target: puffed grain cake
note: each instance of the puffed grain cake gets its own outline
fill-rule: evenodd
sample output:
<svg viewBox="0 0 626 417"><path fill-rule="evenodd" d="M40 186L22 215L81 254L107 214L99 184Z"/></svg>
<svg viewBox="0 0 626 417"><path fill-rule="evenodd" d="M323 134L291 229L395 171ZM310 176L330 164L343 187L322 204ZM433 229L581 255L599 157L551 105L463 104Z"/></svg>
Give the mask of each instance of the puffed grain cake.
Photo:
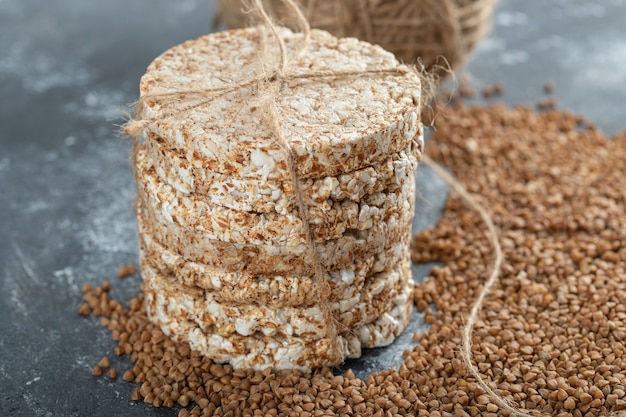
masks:
<svg viewBox="0 0 626 417"><path fill-rule="evenodd" d="M275 305L294 306L311 303L318 298L314 290L315 277L306 275L258 276L243 271L231 272L184 260L179 254L164 247L152 239L149 234L143 232L140 236L141 252L141 260L162 275L172 275L180 284L216 291L223 301L254 302ZM366 277L388 269L409 257L409 232L406 237L385 247L383 251L363 259L355 259L353 263L342 269L324 271L325 279L330 285L329 301L352 297L362 288Z"/></svg>
<svg viewBox="0 0 626 417"><path fill-rule="evenodd" d="M189 194L182 193L160 180L159 176L148 166L141 148L136 153L136 175L138 182L138 196L144 206L160 224L174 223L181 228L196 234L201 234L207 238L227 242L247 244L294 245L305 244L307 240L303 223L296 211L282 215L275 212L259 213L235 210L215 204L209 198L195 193ZM415 186L412 176L404 179L402 186L394 191L384 191L364 196L359 203L349 200L334 203L327 211L314 206L307 209L312 238L317 242L339 238L349 229L364 230L394 214L410 210L415 196Z"/></svg>
<svg viewBox="0 0 626 417"><path fill-rule="evenodd" d="M274 211L280 214L286 214L292 211L294 207L293 197L294 193L292 180L272 180L243 178L206 170L189 162L186 155L171 149L167 149L162 140L149 133L145 141L138 149L142 157L146 159L147 166L154 169L162 181L182 193L194 193L206 195L212 203L236 210L264 213ZM306 204L322 210L329 210L333 203L342 202L346 200L358 203L366 195L384 191L394 191L408 181L413 181L417 164L421 157L424 145L421 127L413 143L407 148L375 162L371 165L354 171L342 173L336 176L298 179L301 191Z"/></svg>
<svg viewBox="0 0 626 417"><path fill-rule="evenodd" d="M391 309L379 318L354 330L345 331L334 338L315 339L281 335L267 336L257 333L251 336L243 336L239 335L223 336L218 333L208 333L206 327L182 314L176 320L170 310L180 312L177 302L170 305L170 300L156 289L151 287L151 282L144 282L142 286L146 299L148 317L162 329L164 333L175 340L188 342L195 349L221 363L229 362L235 369L246 368L261 370L268 368L281 369L298 369L306 372L322 366L339 363L343 358L349 357L353 358L360 357L362 348L380 347L390 344L408 325L412 309L411 296L413 288L412 283L408 284L400 294L395 298Z"/></svg>
<svg viewBox="0 0 626 417"><path fill-rule="evenodd" d="M168 335L176 340L189 342L192 347L221 362L228 361L236 367L245 366L260 369L270 366L280 369L299 369L308 370L320 366L312 356L311 347L319 353L319 347L330 349L322 354L328 359L328 355L336 355L333 349L339 350L347 357L360 357L362 347L378 347L388 345L403 331L409 321L412 308L411 297L413 286L410 276L410 262L388 272L399 277L399 282L386 296L386 303L376 311L369 307L370 313L359 321L352 322L350 326L339 323L341 332L333 342L325 337L328 321L315 306L283 309L274 309L263 306L252 306L243 304L219 305L209 291L179 285L174 281L155 273L150 267L144 268L146 277L143 287L147 302L149 317L160 325ZM270 365L268 361L280 354L287 354L288 358L283 358ZM336 318L347 313L335 312ZM369 306L366 301L358 306ZM298 352L304 345L309 347Z"/></svg>
<svg viewBox="0 0 626 417"><path fill-rule="evenodd" d="M153 281L144 281L142 288L145 295L146 311L150 320L159 326L166 335L177 341L189 343L195 349L219 363L229 362L235 369L246 368L261 370L269 368L280 369L295 369L306 371L331 364L338 364L345 357L346 347L345 339L338 337L327 337L316 339L292 336L266 336L261 333L256 333L250 336L232 335L228 337L215 332L184 314L177 301L170 302L168 297L152 286Z"/></svg>
<svg viewBox="0 0 626 417"><path fill-rule="evenodd" d="M282 335L315 338L323 338L326 334L329 319L320 308L320 300L307 305L291 306L280 306L255 303L225 302L220 300L218 294L213 291L182 285L171 275L164 275L143 263L144 279L156 291L167 298L170 308L167 314L173 314L175 319L186 318L197 321L199 325L204 326L223 336L235 334L246 336L259 332L266 336ZM340 328L352 329L374 321L393 307L393 300L402 292L410 278L410 264L405 261L388 270L366 278L364 287L352 298L332 303L331 313Z"/></svg>
<svg viewBox="0 0 626 417"><path fill-rule="evenodd" d="M261 333L265 336L273 336L278 335L304 337L317 339L322 338L327 334L327 318L317 304L284 307L278 306L261 305L254 303L225 303L218 300L214 292L196 287L181 285L171 276L158 275L148 264L141 267L144 274L144 282L166 299L170 307L167 313L175 320L185 318L197 321L199 325L204 326L223 336L229 336L234 333L243 336L249 336L257 332Z"/></svg>
<svg viewBox="0 0 626 417"><path fill-rule="evenodd" d="M142 207L141 200L138 200L138 219L140 233L147 233L155 241L182 256L185 260L232 272L243 271L258 275L311 275L313 271L308 254L308 246L304 244L286 246L259 244L240 244L211 239L179 227L174 223L162 224ZM382 252L387 245L405 240L410 230L413 215L412 211L394 214L370 228L362 231L352 230L338 238L315 244L316 254L323 269L330 270L346 268L355 261Z"/></svg>
<svg viewBox="0 0 626 417"><path fill-rule="evenodd" d="M137 110L136 119L151 121L144 129L167 142L167 146L185 154L191 164L211 171L243 178L270 180L291 180L286 154L277 141L275 127L268 120L266 102L261 97L271 94L276 106L283 137L293 153L297 178L313 178L337 175L370 166L375 162L408 147L415 139L420 129L419 105L421 92L419 75L410 68L399 63L392 54L379 47L351 38L339 39L323 31L313 29L306 53L299 54L303 37L285 28L279 28L279 33L285 43L290 60L287 73L278 81L279 93L273 93L268 90L256 91L258 76L273 71L266 62L275 62L279 52L276 42L266 42L266 61L259 59L259 46L267 34L259 26L207 35L171 48L152 62L140 82L140 95L147 98ZM360 73L347 76L310 76L330 71ZM169 94L178 94L174 100L163 98ZM227 89L218 93L206 92L217 88Z"/></svg>
<svg viewBox="0 0 626 417"><path fill-rule="evenodd" d="M385 312L372 322L365 324L354 330L346 331L339 334L342 339L345 347L346 357L353 358L357 358L361 356L361 348L371 348L388 346L401 334L410 322L412 310L412 305L411 301L414 286L412 282L408 282L404 288L393 300L389 311Z"/></svg>
<svg viewBox="0 0 626 417"><path fill-rule="evenodd" d="M412 279L410 264L410 259L405 259L391 268L366 278L363 288L352 298L336 301L331 304L331 310L336 318L340 328L352 329L373 322L389 310L394 307L396 298L401 294Z"/></svg>

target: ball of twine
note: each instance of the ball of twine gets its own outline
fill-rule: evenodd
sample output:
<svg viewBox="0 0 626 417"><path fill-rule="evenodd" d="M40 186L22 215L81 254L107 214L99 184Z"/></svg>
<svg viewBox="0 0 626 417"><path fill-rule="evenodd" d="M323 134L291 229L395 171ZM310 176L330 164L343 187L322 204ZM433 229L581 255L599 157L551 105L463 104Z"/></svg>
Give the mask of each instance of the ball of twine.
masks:
<svg viewBox="0 0 626 417"><path fill-rule="evenodd" d="M489 31L496 0L300 0L300 6L311 26L326 30L338 37L355 37L378 45L395 54L398 59L406 63L414 63L419 59L427 69L433 70L441 75L450 68L455 69L461 66L477 44ZM219 13L218 20L229 28L248 26L251 22L251 16L247 11L246 0L218 0ZM267 0L265 4L268 11L280 24L294 28L293 16L286 8L281 0Z"/></svg>

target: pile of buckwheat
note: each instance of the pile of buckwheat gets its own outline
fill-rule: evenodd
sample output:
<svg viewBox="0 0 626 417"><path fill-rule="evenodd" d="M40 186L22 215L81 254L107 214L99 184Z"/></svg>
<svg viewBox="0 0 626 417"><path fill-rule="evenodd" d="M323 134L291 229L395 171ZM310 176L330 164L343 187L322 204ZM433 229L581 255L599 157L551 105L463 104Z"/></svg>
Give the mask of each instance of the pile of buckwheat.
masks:
<svg viewBox="0 0 626 417"><path fill-rule="evenodd" d="M488 211L499 229L505 260L498 284L487 298L473 332L473 360L484 380L516 408L542 415L571 416L609 415L626 408L626 282L626 131L609 139L579 117L560 111L537 112L524 106L508 109L501 105L466 108L461 102L444 110L427 146L427 154L449 168ZM362 381L351 372L336 377L328 367L309 374L286 371L277 372L233 371L232 366L213 363L185 345L171 341L145 317L141 292L126 308L108 296L109 283L94 289L87 284L81 313L100 316L101 324L108 327L117 343L116 355L129 355L134 367L120 374L125 381L136 382L132 398L159 406L182 406L178 416L319 416L323 415L420 416L506 416L468 373L460 355L461 333L468 314L486 278L493 253L479 216L466 207L458 196L451 194L438 226L414 236L413 262L444 262L414 291L414 300L420 310L435 308L426 315L432 326L424 335L416 335L415 349L406 351L401 369L379 372ZM104 357L93 373L102 375L111 362ZM115 379L118 371L110 367L106 375Z"/></svg>

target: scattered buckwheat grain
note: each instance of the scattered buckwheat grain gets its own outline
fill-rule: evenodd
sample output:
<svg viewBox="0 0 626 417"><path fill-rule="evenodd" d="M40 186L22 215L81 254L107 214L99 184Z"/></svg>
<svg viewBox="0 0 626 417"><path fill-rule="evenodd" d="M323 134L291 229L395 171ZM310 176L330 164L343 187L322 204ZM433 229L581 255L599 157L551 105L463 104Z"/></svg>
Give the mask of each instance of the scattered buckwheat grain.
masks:
<svg viewBox="0 0 626 417"><path fill-rule="evenodd" d="M99 361L98 366L100 366L102 368L109 368L111 365L110 360L109 358L105 356Z"/></svg>
<svg viewBox="0 0 626 417"><path fill-rule="evenodd" d="M118 375L118 373L117 369L113 368L112 368L107 372L107 376L112 379L116 379Z"/></svg>
<svg viewBox="0 0 626 417"><path fill-rule="evenodd" d="M134 274L138 271L135 265L129 264L131 265L122 266L118 268L117 273L118 278L124 278Z"/></svg>

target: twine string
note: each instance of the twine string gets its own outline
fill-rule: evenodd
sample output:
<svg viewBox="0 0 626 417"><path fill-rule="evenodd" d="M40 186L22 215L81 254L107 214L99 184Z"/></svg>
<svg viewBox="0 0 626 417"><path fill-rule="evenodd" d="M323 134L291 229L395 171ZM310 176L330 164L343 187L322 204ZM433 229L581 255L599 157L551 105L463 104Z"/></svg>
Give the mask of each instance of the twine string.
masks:
<svg viewBox="0 0 626 417"><path fill-rule="evenodd" d="M265 108L268 112L269 120L276 135L277 142L287 157L288 169L294 192L298 214L302 221L308 251L309 259L312 264L316 292L320 301L325 300L330 292L330 287L324 276L320 258L315 246L314 240L311 233L309 217L296 171L295 164L296 159L292 148L287 141L281 121L278 106L275 100L276 88L266 90L267 94L261 97L261 103L266 102ZM278 29L266 12L261 0L255 0L254 3L265 24L274 36L279 45L280 55L280 67L274 78L268 82L286 80L286 73L289 69L286 45L278 32ZM306 39L310 37L310 28L306 19L293 0L283 0L293 14L303 32L306 48L308 45ZM332 314L329 304L322 302L323 312L327 320L332 319ZM330 337L336 336L337 326L329 326Z"/></svg>
<svg viewBox="0 0 626 417"><path fill-rule="evenodd" d="M478 213L487 228L487 236L494 251L494 260L487 280L474 303L462 332L462 339L461 354L465 365L480 386L493 400L498 406L514 415L521 417L535 417L543 414L537 413L529 413L513 406L485 382L471 359L472 335L474 327L483 306L485 299L498 280L500 271L504 258L498 236L498 232L490 215L476 200L459 181L445 171L441 166L426 155L423 155L422 160L428 166L453 189L470 208Z"/></svg>
<svg viewBox="0 0 626 417"><path fill-rule="evenodd" d="M262 19L265 23L267 28L269 28L272 34L275 38L279 47L280 55L279 54L280 62L278 74L282 75L286 72L287 68L287 53L285 44L282 38L279 34L276 25L274 25L272 21L266 12L261 1L262 0L253 0L257 11L260 15ZM290 2L293 4L292 0L284 0L288 7Z"/></svg>

